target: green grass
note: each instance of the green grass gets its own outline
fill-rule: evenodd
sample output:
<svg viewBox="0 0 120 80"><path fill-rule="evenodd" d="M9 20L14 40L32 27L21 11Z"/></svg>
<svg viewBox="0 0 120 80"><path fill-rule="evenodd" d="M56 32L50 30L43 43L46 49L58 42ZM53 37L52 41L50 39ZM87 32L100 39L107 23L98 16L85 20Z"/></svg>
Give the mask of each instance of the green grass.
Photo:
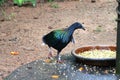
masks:
<svg viewBox="0 0 120 80"><path fill-rule="evenodd" d="M0 0L0 6L2 6L6 1L7 0Z"/></svg>
<svg viewBox="0 0 120 80"><path fill-rule="evenodd" d="M50 7L55 8L59 8L59 7L58 3L53 0L48 0L49 4L50 2Z"/></svg>
<svg viewBox="0 0 120 80"><path fill-rule="evenodd" d="M59 7L58 3L51 3L51 7L54 8L59 8Z"/></svg>
<svg viewBox="0 0 120 80"><path fill-rule="evenodd" d="M6 11L1 8L1 12L3 17L4 17L4 20L9 21L15 18L16 14L14 13L10 13L8 14L5 12Z"/></svg>
<svg viewBox="0 0 120 80"><path fill-rule="evenodd" d="M48 2L53 2L55 0L48 0Z"/></svg>
<svg viewBox="0 0 120 80"><path fill-rule="evenodd" d="M97 26L95 30L92 31L98 33L103 31L102 26L98 25L100 26Z"/></svg>

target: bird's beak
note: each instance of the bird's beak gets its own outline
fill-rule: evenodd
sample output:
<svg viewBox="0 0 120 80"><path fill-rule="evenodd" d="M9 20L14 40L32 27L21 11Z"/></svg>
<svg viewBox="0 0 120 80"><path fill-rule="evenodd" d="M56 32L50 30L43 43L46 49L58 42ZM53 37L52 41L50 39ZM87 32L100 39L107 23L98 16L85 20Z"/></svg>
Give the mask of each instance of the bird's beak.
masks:
<svg viewBox="0 0 120 80"><path fill-rule="evenodd" d="M82 27L83 30L86 30L84 29L86 28Z"/></svg>

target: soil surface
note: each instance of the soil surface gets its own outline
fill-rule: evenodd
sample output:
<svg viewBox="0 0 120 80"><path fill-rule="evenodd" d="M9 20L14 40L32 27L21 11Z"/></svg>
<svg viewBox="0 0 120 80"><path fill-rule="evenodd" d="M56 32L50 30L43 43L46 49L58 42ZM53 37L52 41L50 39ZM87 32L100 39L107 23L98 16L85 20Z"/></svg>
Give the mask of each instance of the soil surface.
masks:
<svg viewBox="0 0 120 80"><path fill-rule="evenodd" d="M79 1L66 1L62 2L44 3L37 3L37 5L34 9L31 4L29 5L23 5L22 7L14 6L12 4L5 8L5 12L4 10L0 10L0 80L1 80L8 75L17 68L32 61L40 59L46 59L46 58L48 54L48 48L45 44L45 46L42 45L42 36L53 30L58 29L65 28L71 25L72 23L76 22L80 22L86 29L86 31L81 30L77 30L75 31L73 37L74 35L76 45L75 46L71 43L66 47L62 50L61 55L63 55L67 53L69 53L74 49L82 46L91 45L116 45L116 32L117 22L115 21L117 18L116 10L117 4L116 0L96 0L96 2L91 2L91 0L81 0ZM54 48L53 51L54 56L56 56L56 51ZM15 54L11 52L17 52L17 55L12 55Z"/></svg>

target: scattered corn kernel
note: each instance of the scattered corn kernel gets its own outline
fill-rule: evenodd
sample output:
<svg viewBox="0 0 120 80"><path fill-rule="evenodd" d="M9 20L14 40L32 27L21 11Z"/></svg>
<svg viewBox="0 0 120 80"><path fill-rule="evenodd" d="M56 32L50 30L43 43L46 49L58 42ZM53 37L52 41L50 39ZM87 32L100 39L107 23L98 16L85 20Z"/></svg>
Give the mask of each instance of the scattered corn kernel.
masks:
<svg viewBox="0 0 120 80"><path fill-rule="evenodd" d="M85 68L81 67L80 66L79 71L81 71Z"/></svg>
<svg viewBox="0 0 120 80"><path fill-rule="evenodd" d="M116 52L115 51L107 50L99 50L95 49L95 50L86 51L79 54L79 56L87 58L100 58L98 59L103 58L116 58Z"/></svg>
<svg viewBox="0 0 120 80"><path fill-rule="evenodd" d="M51 77L54 79L58 79L59 77L59 75L52 75Z"/></svg>
<svg viewBox="0 0 120 80"><path fill-rule="evenodd" d="M17 52L10 52L11 55L18 55L20 53L16 51Z"/></svg>
<svg viewBox="0 0 120 80"><path fill-rule="evenodd" d="M46 63L50 63L52 61L50 59L46 59L45 61Z"/></svg>

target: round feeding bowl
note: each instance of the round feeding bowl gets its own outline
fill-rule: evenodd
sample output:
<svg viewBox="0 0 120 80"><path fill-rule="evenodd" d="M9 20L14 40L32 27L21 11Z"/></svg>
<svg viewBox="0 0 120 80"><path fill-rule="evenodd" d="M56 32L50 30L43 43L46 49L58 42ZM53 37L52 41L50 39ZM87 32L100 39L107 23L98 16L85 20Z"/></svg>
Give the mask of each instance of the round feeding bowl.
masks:
<svg viewBox="0 0 120 80"><path fill-rule="evenodd" d="M102 66L115 66L116 61L115 63L116 59L117 58L95 58L95 55L94 58L88 58L78 55L79 54L86 51L95 50L93 49L98 50L107 50L116 51L116 46L86 46L84 47L77 48L77 49L72 51L72 55L75 57L77 62L83 63L89 65Z"/></svg>

